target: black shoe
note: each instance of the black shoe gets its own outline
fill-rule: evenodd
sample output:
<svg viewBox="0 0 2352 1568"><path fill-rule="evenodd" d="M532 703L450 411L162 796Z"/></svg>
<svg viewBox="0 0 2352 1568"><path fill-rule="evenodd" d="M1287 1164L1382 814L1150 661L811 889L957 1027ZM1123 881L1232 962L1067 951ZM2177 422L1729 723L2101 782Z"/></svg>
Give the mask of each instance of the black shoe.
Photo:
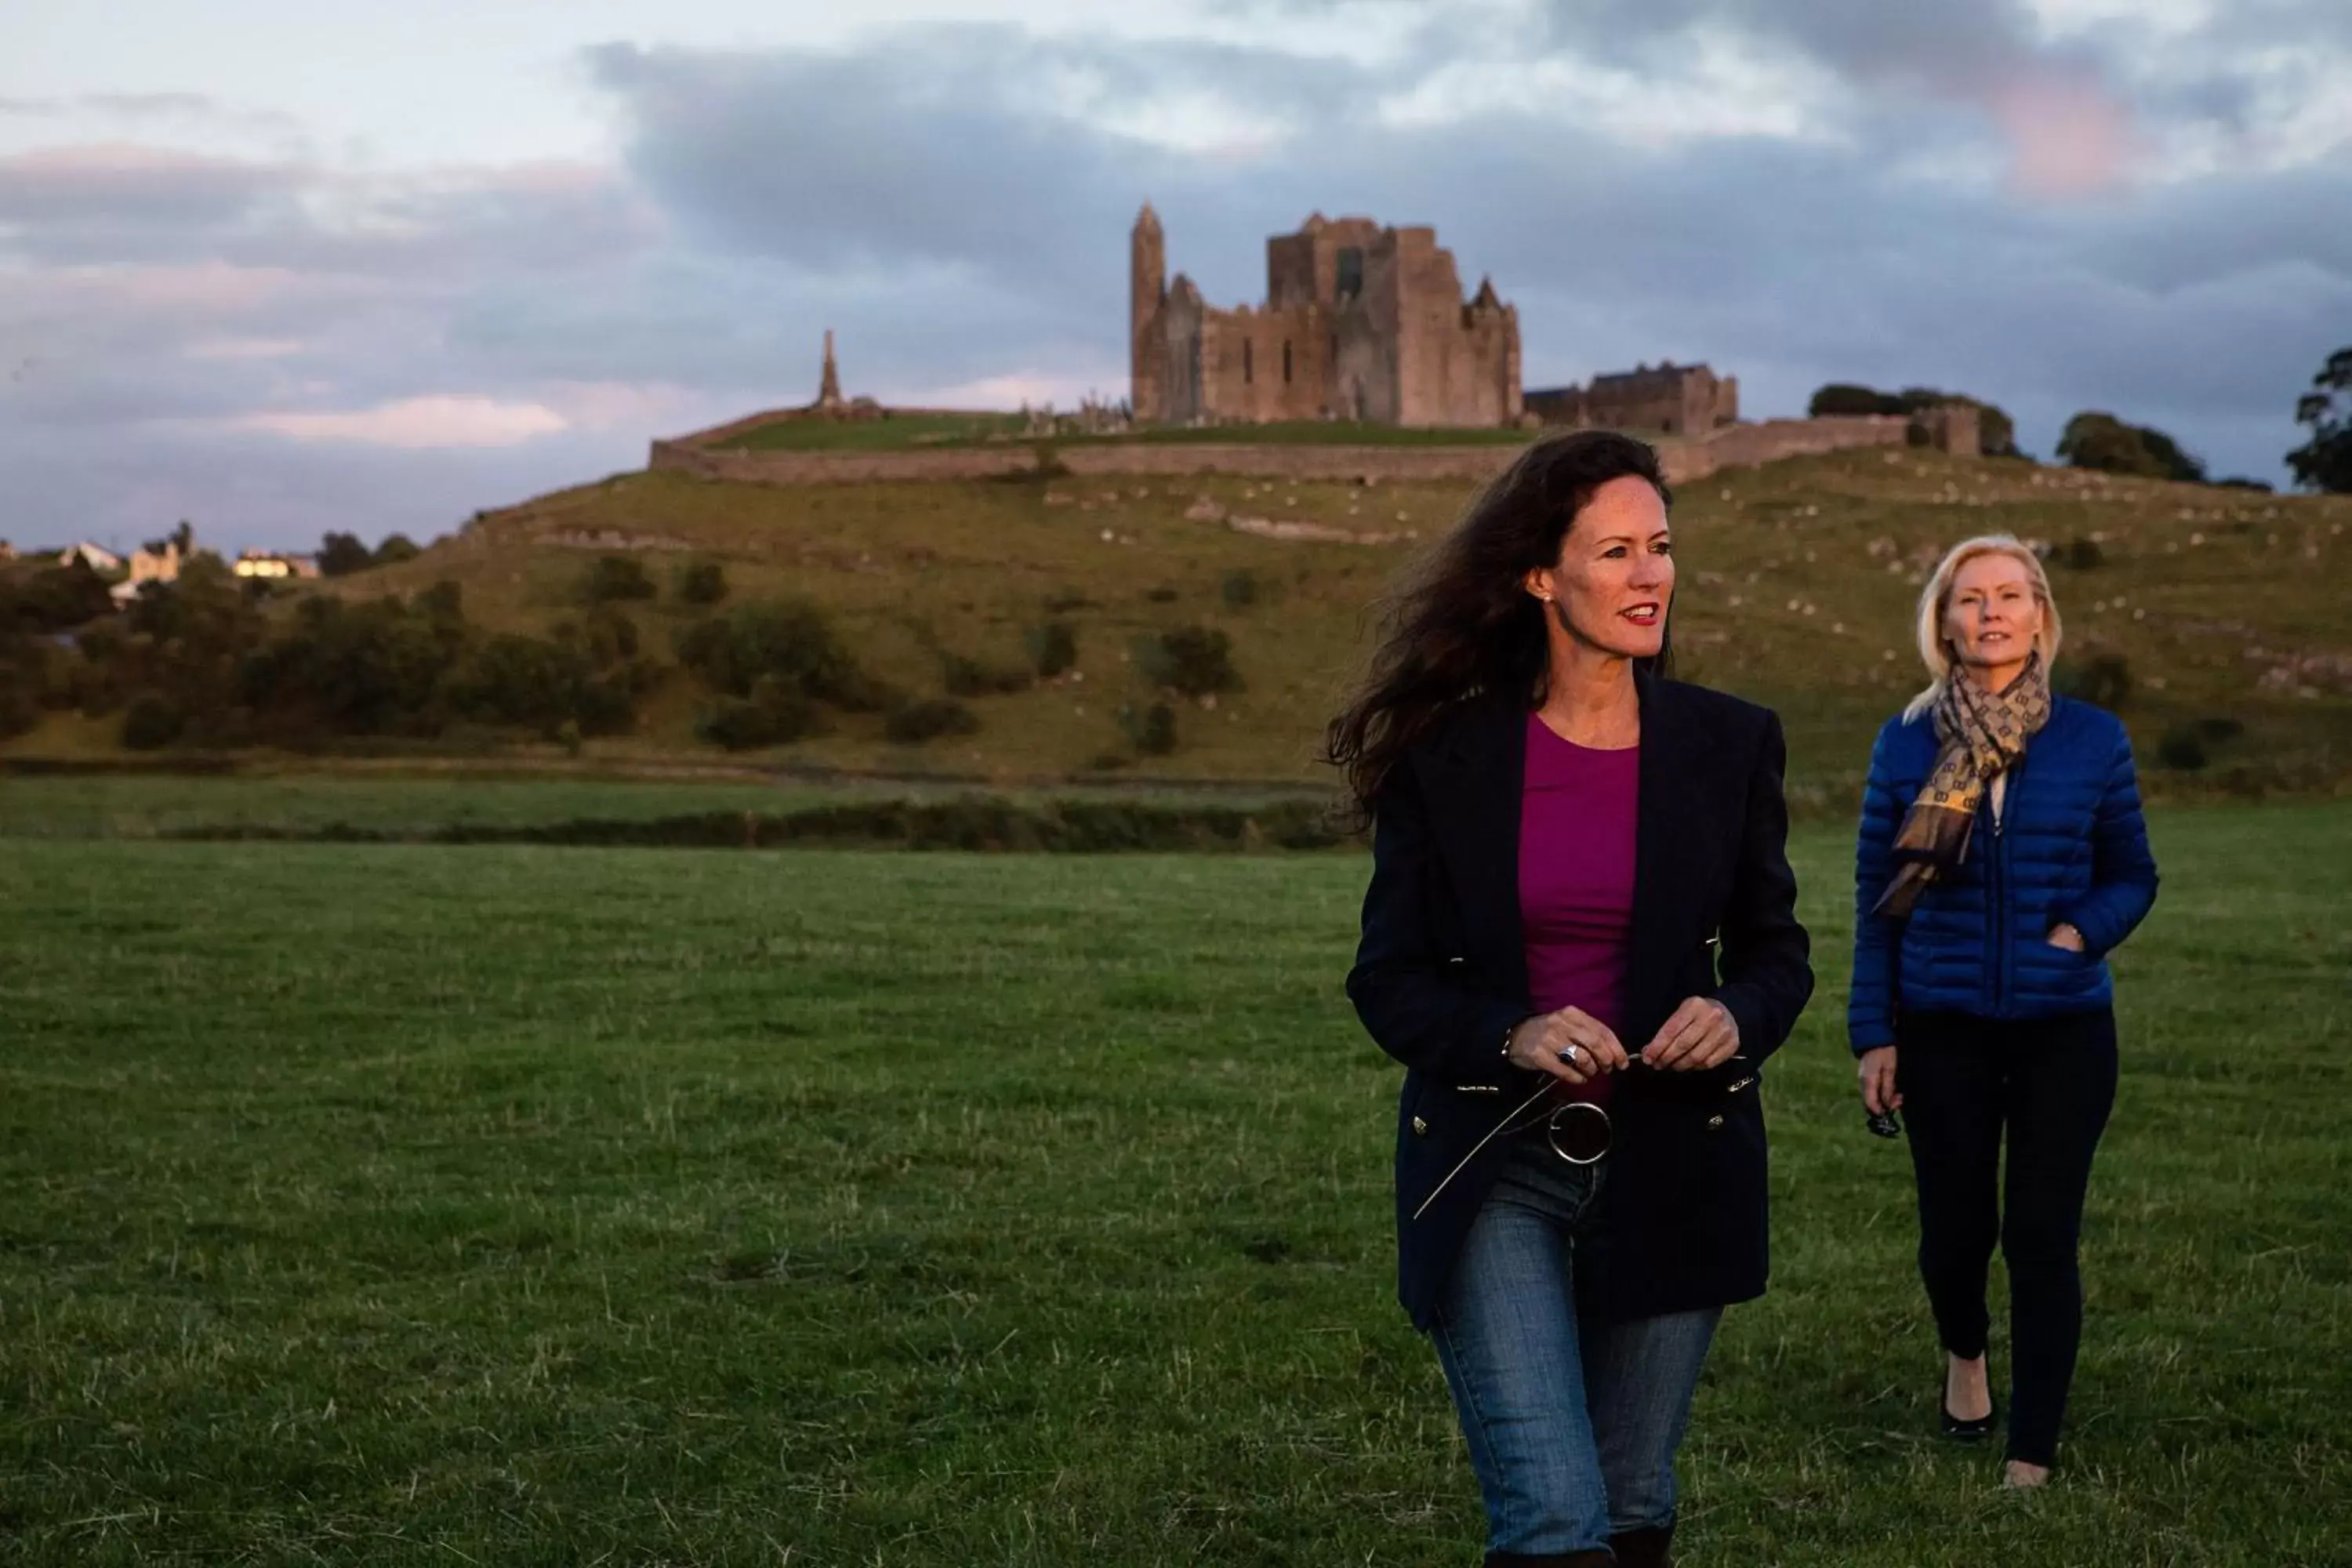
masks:
<svg viewBox="0 0 2352 1568"><path fill-rule="evenodd" d="M1998 1404L1990 1404L1986 1416L1972 1420L1965 1420L1952 1414L1939 1394L1939 1413L1942 1436L1948 1439L1963 1443L1979 1442L1991 1433L1999 1418Z"/></svg>
<svg viewBox="0 0 2352 1568"><path fill-rule="evenodd" d="M1669 1525L1612 1535L1610 1543L1617 1568L1674 1568L1670 1548L1675 1528Z"/></svg>

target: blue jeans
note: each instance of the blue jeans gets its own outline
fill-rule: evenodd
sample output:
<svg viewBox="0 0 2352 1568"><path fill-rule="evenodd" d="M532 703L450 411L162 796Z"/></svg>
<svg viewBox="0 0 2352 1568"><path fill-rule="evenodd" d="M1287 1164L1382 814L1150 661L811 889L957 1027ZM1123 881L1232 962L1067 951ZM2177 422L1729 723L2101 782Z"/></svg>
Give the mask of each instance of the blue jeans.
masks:
<svg viewBox="0 0 2352 1568"><path fill-rule="evenodd" d="M1677 1502L1673 1465L1720 1309L1714 1308L1611 1324L1580 1324L1574 1306L1571 1243L1599 1192L1607 1163L1578 1168L1559 1160L1539 1135L1516 1141L1504 1156L1506 1170L1475 1218L1440 1306L1433 1336L1486 1504L1490 1551L1533 1554L1573 1552L1605 1546L1611 1534L1672 1524Z"/></svg>

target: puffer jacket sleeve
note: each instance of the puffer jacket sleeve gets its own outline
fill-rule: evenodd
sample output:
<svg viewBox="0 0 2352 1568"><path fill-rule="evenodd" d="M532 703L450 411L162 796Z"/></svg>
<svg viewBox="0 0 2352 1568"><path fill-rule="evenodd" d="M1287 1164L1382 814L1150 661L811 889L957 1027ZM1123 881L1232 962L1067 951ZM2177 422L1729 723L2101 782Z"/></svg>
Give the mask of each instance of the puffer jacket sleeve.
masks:
<svg viewBox="0 0 2352 1568"><path fill-rule="evenodd" d="M1470 1057L1500 1058L1507 1032L1532 1011L1524 999L1485 993L1465 983L1433 928L1433 908L1445 894L1425 803L1407 759L1391 767L1375 806L1373 868L1363 907L1360 946L1345 988L1367 1030L1381 1048L1411 1068L1440 1071L1452 1062L1456 1078L1482 1065Z"/></svg>
<svg viewBox="0 0 2352 1568"><path fill-rule="evenodd" d="M1874 744L1864 792L1857 837L1853 973L1847 1008L1850 1047L1855 1055L1895 1043L1898 924L1871 913L1892 876L1891 848L1909 803L1899 798L1892 783L1890 755L1900 720L1883 727Z"/></svg>
<svg viewBox="0 0 2352 1568"><path fill-rule="evenodd" d="M1779 718L1768 713L1748 784L1741 845L1729 902L1721 926L1723 982L1714 994L1737 1021L1741 1049L1753 1061L1761 1061L1786 1040L1813 990L1809 934L1796 915L1797 882L1786 855L1788 820L1784 785L1786 742Z"/></svg>
<svg viewBox="0 0 2352 1568"><path fill-rule="evenodd" d="M2157 896L2158 875L2148 840L2128 734L2117 721L2105 783L2093 827L2093 887L2056 913L2056 919L2075 926L2093 958L2101 957L2125 941L2150 910Z"/></svg>

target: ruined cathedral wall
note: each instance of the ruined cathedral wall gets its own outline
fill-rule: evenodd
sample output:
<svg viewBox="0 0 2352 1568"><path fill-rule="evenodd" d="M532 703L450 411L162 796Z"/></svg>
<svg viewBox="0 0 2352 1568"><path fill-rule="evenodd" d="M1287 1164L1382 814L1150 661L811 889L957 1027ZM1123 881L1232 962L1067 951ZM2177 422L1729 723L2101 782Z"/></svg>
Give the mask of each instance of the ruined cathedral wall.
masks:
<svg viewBox="0 0 2352 1568"><path fill-rule="evenodd" d="M1260 421L1319 418L1328 403L1330 344L1325 312L1305 306L1285 310L1212 311L1208 319L1209 343L1203 353L1203 377L1209 390L1206 410L1213 417Z"/></svg>
<svg viewBox="0 0 2352 1568"><path fill-rule="evenodd" d="M1267 242L1267 306L1278 310L1295 305L1314 303L1325 298L1318 289L1315 237L1309 233L1271 237Z"/></svg>
<svg viewBox="0 0 2352 1568"><path fill-rule="evenodd" d="M1476 313L1458 312L1455 323L1437 339L1444 346L1444 394L1440 416L1432 423L1467 426L1500 426L1517 418L1517 336L1515 312L1496 311Z"/></svg>
<svg viewBox="0 0 2352 1568"><path fill-rule="evenodd" d="M1475 371L1461 324L1463 296L1453 254L1436 245L1433 228L1410 227L1395 230L1394 256L1398 322L1398 402L1402 424L1431 426L1469 423L1460 400Z"/></svg>
<svg viewBox="0 0 2352 1568"><path fill-rule="evenodd" d="M1164 310L1154 310L1137 327L1131 351L1130 404L1133 416L1139 422L1153 422L1165 416L1166 346L1167 328Z"/></svg>
<svg viewBox="0 0 2352 1568"><path fill-rule="evenodd" d="M1150 380L1159 417L1176 422L1188 421L1202 412L1201 374L1204 363L1206 319L1216 313L1202 309L1192 289L1171 289L1150 334Z"/></svg>
<svg viewBox="0 0 2352 1568"><path fill-rule="evenodd" d="M1360 306L1339 313L1329 334L1333 360L1331 397L1334 412L1339 418L1375 423L1393 423L1396 419L1394 338L1380 331L1370 309Z"/></svg>

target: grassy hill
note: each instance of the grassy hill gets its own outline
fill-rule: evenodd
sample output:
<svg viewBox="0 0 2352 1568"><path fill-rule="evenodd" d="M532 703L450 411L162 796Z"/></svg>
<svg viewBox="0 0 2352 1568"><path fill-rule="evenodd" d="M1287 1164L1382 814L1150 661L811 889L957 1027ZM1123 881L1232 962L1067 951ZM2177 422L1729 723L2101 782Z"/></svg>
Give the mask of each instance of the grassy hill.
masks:
<svg viewBox="0 0 2352 1568"><path fill-rule="evenodd" d="M792 594L823 605L871 673L918 697L941 694L943 655L1018 665L1031 630L1056 619L1076 630L1076 668L1029 690L970 700L980 731L916 747L887 742L879 716L845 715L826 736L751 756L767 763L1033 779L1089 775L1116 765L1175 780L1312 781L1320 727L1363 647L1372 603L1408 557L1449 524L1465 497L1458 484L1294 484L1216 476L1157 480L765 487L632 473L488 514L411 563L333 581L309 591L362 596L458 581L470 619L535 631L581 611L580 583L599 553L634 554L662 586L656 600L626 605L649 653L668 660L674 633L708 612L678 602L671 584L688 561L722 562L734 602ZM1787 719L1800 798L1841 808L1858 783L1874 728L1920 683L1909 630L1922 566L1959 537L2002 530L2065 546L2053 570L2073 654L2116 658L2129 686L2120 703L2158 794L2338 789L2352 777L2352 498L2295 498L2144 481L1905 450L1844 453L1721 475L1685 489L1675 510L1683 576L1674 628L1683 674L1773 704ZM1184 625L1225 632L1245 689L1180 710L1173 753L1133 758L1118 711L1157 698L1136 664L1137 641ZM636 734L587 742L587 763L611 767L720 756L692 735L708 694L679 672L645 700ZM5 748L17 753L69 754L110 746L106 730L64 716ZM1263 538L1199 516L1205 498L1234 517L1318 524L1383 543ZM2207 766L2165 769L2158 761L2168 735L2179 760L2198 724Z"/></svg>

